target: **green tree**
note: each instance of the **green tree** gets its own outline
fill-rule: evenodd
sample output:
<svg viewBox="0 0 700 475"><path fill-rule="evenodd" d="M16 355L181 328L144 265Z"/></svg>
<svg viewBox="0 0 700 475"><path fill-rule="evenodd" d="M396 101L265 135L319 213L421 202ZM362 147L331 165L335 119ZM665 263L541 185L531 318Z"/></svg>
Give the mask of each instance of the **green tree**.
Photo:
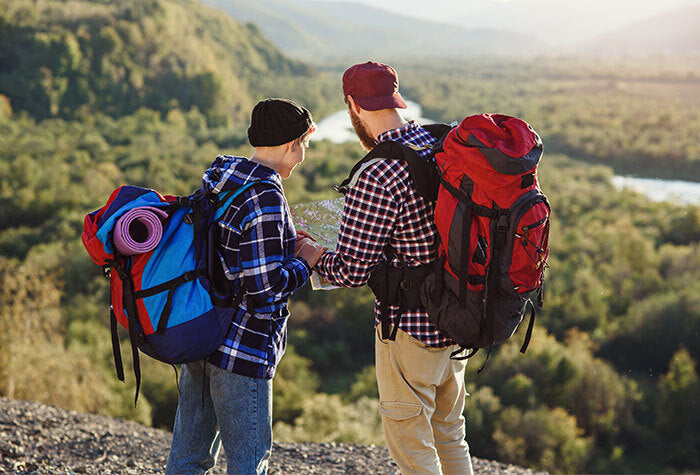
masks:
<svg viewBox="0 0 700 475"><path fill-rule="evenodd" d="M312 362L308 359L298 355L293 346L289 344L277 371L273 383L273 420L291 423L302 414L305 402L317 392L319 384L317 375L311 369Z"/></svg>
<svg viewBox="0 0 700 475"><path fill-rule="evenodd" d="M668 465L676 468L700 466L700 386L696 369L696 363L685 348L681 348L673 355L668 372L661 379L659 383L659 398L657 403L656 426L661 435L670 439L670 444L666 444L665 448L660 454Z"/></svg>
<svg viewBox="0 0 700 475"><path fill-rule="evenodd" d="M376 375L376 367L373 365L369 365L355 374L355 380L352 384L347 394L347 398L350 402L354 402L364 397L379 399L378 389Z"/></svg>
<svg viewBox="0 0 700 475"><path fill-rule="evenodd" d="M482 386L475 389L476 385L472 383L467 385L470 395L466 401L464 414L466 419L466 438L470 446L471 453L477 457L494 459L499 456L496 443L493 438L498 422L503 410L503 405L491 386Z"/></svg>
<svg viewBox="0 0 700 475"><path fill-rule="evenodd" d="M64 343L65 330L60 308L60 292L52 277L36 270L31 266L20 266L4 258L0 258L0 395L11 398L26 399L57 405L69 409L91 412L102 411L110 415L127 417L146 424L150 423L150 407L146 400L138 409L127 403L126 391L119 393L116 385L110 385L100 365L96 363L94 349L99 341L108 344L107 334L93 341L91 352L82 351ZM98 327L100 331L106 332L106 328Z"/></svg>
<svg viewBox="0 0 700 475"><path fill-rule="evenodd" d="M560 473L581 473L592 445L592 440L583 436L583 430L577 427L575 417L569 414L562 408L547 409L543 408L523 412L515 407L505 408L496 426L493 436L499 459L513 463L523 463L544 470Z"/></svg>
<svg viewBox="0 0 700 475"><path fill-rule="evenodd" d="M621 321L618 329L609 335L602 348L602 354L612 360L617 367L655 374L661 374L667 366L679 344L683 344L695 359L700 355L700 341L697 337L700 331L700 282L696 280L688 282L687 278L678 288L666 290L634 303ZM650 344L654 345L654 352L640 352L632 350Z"/></svg>
<svg viewBox="0 0 700 475"><path fill-rule="evenodd" d="M295 419L293 425L278 421L274 426L274 431L279 441L292 442L310 441L315 442L341 442L367 445L372 444L383 445L383 438L381 430L381 422L378 412L379 400L364 397L353 403L345 405L339 395L329 395L321 393L304 400L301 415Z"/></svg>

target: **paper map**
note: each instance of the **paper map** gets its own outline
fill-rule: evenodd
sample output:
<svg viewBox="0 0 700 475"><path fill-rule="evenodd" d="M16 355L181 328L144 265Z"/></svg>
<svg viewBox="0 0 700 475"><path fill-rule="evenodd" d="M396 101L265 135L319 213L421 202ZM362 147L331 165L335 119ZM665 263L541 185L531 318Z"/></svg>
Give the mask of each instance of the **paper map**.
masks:
<svg viewBox="0 0 700 475"><path fill-rule="evenodd" d="M317 201L299 204L290 207L296 229L307 233L313 237L319 243L331 250L335 250L343 210L344 198L341 197L333 199Z"/></svg>
<svg viewBox="0 0 700 475"><path fill-rule="evenodd" d="M299 204L290 207L296 229L306 232L320 244L326 247L330 250L334 250L336 246L343 208L344 202L344 198L338 198ZM312 288L315 290L327 290L338 288L318 275L318 273L313 272L311 278Z"/></svg>

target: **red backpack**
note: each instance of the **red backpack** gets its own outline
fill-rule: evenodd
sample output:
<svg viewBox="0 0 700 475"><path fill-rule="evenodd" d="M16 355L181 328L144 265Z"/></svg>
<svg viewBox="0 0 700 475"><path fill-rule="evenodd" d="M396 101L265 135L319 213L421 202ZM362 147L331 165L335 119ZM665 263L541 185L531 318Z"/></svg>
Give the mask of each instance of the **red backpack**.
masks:
<svg viewBox="0 0 700 475"><path fill-rule="evenodd" d="M537 167L543 151L541 139L526 122L510 116L491 114L469 116L454 128L441 124L425 126L426 130L439 139L432 148L430 161L422 158L413 150L394 142L382 142L356 165L347 180L338 189L347 189L369 161L390 158L405 161L417 192L427 200L435 202L435 222L440 240L436 263L409 268L398 258L400 269L384 263L375 268L368 283L383 307L394 304L404 310L425 308L434 324L461 347L452 357L466 349L471 349L463 358L471 357L481 348L489 348L510 338L530 308L530 320L521 352L525 352L531 336L535 315L535 303L542 308L544 273L549 252L550 206L537 181ZM393 339L399 322L392 323L382 311L382 337ZM390 248L387 253L389 262L396 255ZM388 328L394 323L394 331L391 335Z"/></svg>
<svg viewBox="0 0 700 475"><path fill-rule="evenodd" d="M465 118L460 125L452 129L432 150L440 176L440 183L435 210L435 221L440 238L438 271L426 277L421 288L422 300L432 321L463 348L472 348L471 356L480 348L491 347L510 338L522 321L529 306L532 313L521 352L525 352L531 336L535 315L535 297L538 306L542 308L544 271L549 253L550 204L538 185L537 169L543 150L541 139L526 122L510 116L483 114Z"/></svg>

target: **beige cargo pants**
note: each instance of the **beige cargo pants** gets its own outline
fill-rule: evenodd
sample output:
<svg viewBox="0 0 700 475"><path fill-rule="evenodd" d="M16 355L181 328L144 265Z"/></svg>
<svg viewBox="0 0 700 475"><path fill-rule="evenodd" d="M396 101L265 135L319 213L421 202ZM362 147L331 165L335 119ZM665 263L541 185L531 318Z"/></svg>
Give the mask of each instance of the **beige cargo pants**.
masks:
<svg viewBox="0 0 700 475"><path fill-rule="evenodd" d="M450 354L456 347L430 348L401 330L397 332L395 341L381 340L379 324L376 328L375 345L376 369L380 400L380 411L385 439L392 459L396 462L402 474L441 474L450 475L473 474L469 449L465 439L465 420L462 414L466 395L464 381L466 361L450 360Z"/></svg>

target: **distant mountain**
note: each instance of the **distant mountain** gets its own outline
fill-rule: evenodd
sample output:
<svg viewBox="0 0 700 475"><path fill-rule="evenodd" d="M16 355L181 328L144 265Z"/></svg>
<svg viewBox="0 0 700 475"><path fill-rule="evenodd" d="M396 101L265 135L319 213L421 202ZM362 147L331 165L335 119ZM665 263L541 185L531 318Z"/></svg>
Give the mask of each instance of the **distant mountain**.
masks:
<svg viewBox="0 0 700 475"><path fill-rule="evenodd" d="M700 53L700 5L694 5L657 15L603 35L598 36L588 41L577 45L576 50L581 53L596 54L607 54L644 55L658 53Z"/></svg>
<svg viewBox="0 0 700 475"><path fill-rule="evenodd" d="M245 119L263 82L282 75L303 76L311 72L307 65L288 58L253 25L246 25L203 5L198 0L75 0L68 2L60 0L0 0L0 94L8 97L13 110L26 112L39 119L49 117L75 118L96 110L115 116L129 114L142 106L163 112L176 108L187 110L196 107L217 124L230 119Z"/></svg>
<svg viewBox="0 0 700 475"><path fill-rule="evenodd" d="M490 29L466 29L456 26L418 19L357 3L345 2L324 2L312 0L297 0L293 2L278 0L201 0L206 4L219 8L240 21L253 22L286 53L310 61L347 59L382 58L394 59L425 56L506 55L516 55L540 52L543 44L533 37L513 32Z"/></svg>

